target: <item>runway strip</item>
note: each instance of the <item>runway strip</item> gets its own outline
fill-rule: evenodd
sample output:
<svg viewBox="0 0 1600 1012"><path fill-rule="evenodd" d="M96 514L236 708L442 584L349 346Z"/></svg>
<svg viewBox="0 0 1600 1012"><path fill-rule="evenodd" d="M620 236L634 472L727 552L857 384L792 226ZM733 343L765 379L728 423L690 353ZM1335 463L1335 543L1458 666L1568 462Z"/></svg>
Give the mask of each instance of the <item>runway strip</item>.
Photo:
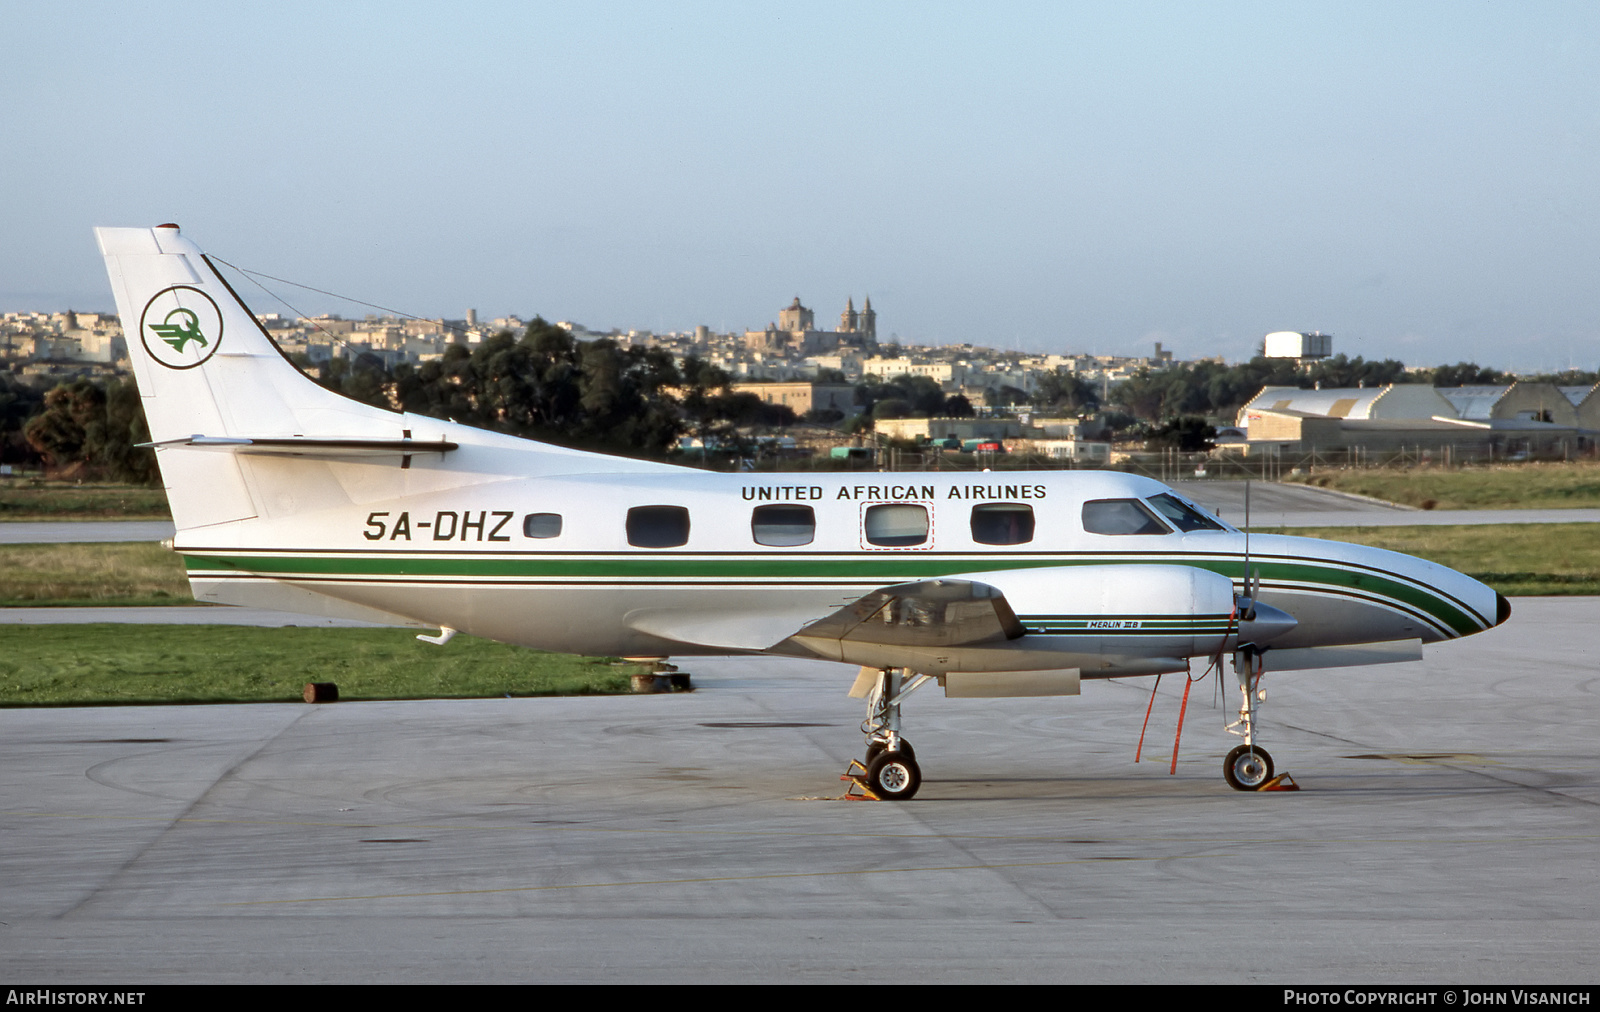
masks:
<svg viewBox="0 0 1600 1012"><path fill-rule="evenodd" d="M115 623L124 624L222 625L270 627L379 628L376 623L286 613L262 609L214 605L174 605L153 607L80 607L0 608L0 625Z"/></svg>
<svg viewBox="0 0 1600 1012"><path fill-rule="evenodd" d="M0 544L143 542L157 542L175 536L175 527L171 521L108 521L40 522L19 521L15 522L0 522Z"/></svg>
<svg viewBox="0 0 1600 1012"><path fill-rule="evenodd" d="M1232 691L1215 707L1209 677L1191 691L1176 776L1167 775L1183 680L1163 679L1140 763L1132 762L1153 678L1085 684L1082 697L950 701L929 685L906 702L905 720L927 780L911 803L837 802L840 772L861 747L862 702L847 697L854 667L777 659L678 659L698 688L689 694L592 698L0 710L0 972L31 985L172 982L912 982L1591 983L1600 953L1600 629L1597 598L1519 599L1506 627L1429 649L1421 663L1267 675L1261 742L1302 791L1241 795L1221 782Z"/></svg>
<svg viewBox="0 0 1600 1012"><path fill-rule="evenodd" d="M1350 511L1345 513L1301 512L1258 513L1252 508L1251 529L1274 527L1387 527L1508 524L1560 524L1600 522L1600 509L1460 510L1444 510L1405 512L1373 511ZM1225 517L1230 523L1243 524L1242 510L1237 516Z"/></svg>
<svg viewBox="0 0 1600 1012"><path fill-rule="evenodd" d="M1371 526L1376 527L1548 523L1600 523L1600 509L1422 510L1360 496L1303 485L1251 482L1249 519L1252 529L1273 527ZM1174 489L1238 527L1245 523L1245 481L1174 481Z"/></svg>

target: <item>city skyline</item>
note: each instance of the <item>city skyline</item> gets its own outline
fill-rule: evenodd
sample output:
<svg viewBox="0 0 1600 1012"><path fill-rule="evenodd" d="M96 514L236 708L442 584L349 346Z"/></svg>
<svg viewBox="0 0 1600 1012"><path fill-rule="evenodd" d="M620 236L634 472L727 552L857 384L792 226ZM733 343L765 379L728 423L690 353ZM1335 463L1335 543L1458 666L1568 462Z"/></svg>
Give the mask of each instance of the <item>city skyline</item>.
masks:
<svg viewBox="0 0 1600 1012"><path fill-rule="evenodd" d="M1600 330L1592 270L1599 261L1600 11L1573 2L1470 9L1448 4L1122 5L699 7L480 5L442 11L418 5L225 11L201 4L161 3L134 12L109 5L10 11L13 44L1 121L23 145L0 170L15 238L0 247L0 311L110 308L89 228L177 220L193 240L231 263L426 317L522 315L575 320L597 330L760 329L797 293L830 319L847 297L871 296L884 342L977 344L1040 353L1146 354L1156 340L1182 358L1246 358L1269 330L1318 330L1335 335L1337 352L1422 365L1466 360L1526 372L1597 366ZM353 314L350 307L296 290L288 300L304 312ZM240 290L256 312L285 312L258 292Z"/></svg>

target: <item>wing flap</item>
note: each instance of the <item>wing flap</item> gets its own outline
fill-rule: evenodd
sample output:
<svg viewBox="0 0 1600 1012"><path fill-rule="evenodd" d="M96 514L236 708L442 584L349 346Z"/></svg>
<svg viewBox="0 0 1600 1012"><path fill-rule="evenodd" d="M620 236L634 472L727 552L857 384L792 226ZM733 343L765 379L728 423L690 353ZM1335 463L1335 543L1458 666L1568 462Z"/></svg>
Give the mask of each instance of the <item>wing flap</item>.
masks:
<svg viewBox="0 0 1600 1012"><path fill-rule="evenodd" d="M1421 639L1406 640L1352 645L1283 649L1269 649L1263 653L1263 662L1269 671L1307 670L1420 661L1423 655Z"/></svg>
<svg viewBox="0 0 1600 1012"><path fill-rule="evenodd" d="M630 614L626 620L629 627L637 631L679 643L721 649L763 651L785 641L796 631L816 618L817 610L803 611L784 610L763 612L731 611L708 612L671 609L651 609Z"/></svg>

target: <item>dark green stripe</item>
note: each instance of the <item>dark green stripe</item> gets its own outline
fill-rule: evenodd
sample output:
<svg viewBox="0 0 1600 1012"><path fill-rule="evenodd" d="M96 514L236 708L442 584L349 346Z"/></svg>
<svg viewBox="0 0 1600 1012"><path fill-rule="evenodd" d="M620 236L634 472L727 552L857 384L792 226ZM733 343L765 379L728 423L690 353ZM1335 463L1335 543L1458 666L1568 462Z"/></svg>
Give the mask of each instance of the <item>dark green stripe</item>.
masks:
<svg viewBox="0 0 1600 1012"><path fill-rule="evenodd" d="M660 580L693 578L779 582L801 579L874 582L878 585L971 572L975 564L991 571L1094 565L1181 565L1213 572L1240 583L1245 572L1242 556L1153 556L1134 559L1078 556L1017 559L1002 556L966 557L893 555L796 558L766 555L706 558L637 555L565 558L538 556L462 558L315 554L307 556L267 555L185 556L190 573L208 570L247 572L269 576L297 574L338 576L356 579L375 577L459 578L464 577L566 579ZM1251 561L1264 583L1301 582L1390 600L1431 618L1457 635L1468 635L1492 624L1461 605L1405 578L1358 564L1258 557Z"/></svg>

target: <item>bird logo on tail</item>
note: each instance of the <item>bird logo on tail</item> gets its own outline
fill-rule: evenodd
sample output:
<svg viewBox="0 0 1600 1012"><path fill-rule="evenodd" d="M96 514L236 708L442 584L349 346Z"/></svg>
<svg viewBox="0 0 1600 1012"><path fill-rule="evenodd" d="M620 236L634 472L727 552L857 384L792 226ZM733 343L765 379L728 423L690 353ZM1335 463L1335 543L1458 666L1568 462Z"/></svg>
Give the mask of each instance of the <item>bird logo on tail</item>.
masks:
<svg viewBox="0 0 1600 1012"><path fill-rule="evenodd" d="M162 324L149 324L150 329L179 353L183 353L185 344L191 341L197 342L201 347L209 344L200 329L198 316L190 309L180 308L168 313ZM175 318L180 322L174 323Z"/></svg>
<svg viewBox="0 0 1600 1012"><path fill-rule="evenodd" d="M155 361L168 368L187 369L200 365L214 353L223 335L222 314L213 299L199 288L182 285L163 289L147 302L142 318L141 333L144 348Z"/></svg>

